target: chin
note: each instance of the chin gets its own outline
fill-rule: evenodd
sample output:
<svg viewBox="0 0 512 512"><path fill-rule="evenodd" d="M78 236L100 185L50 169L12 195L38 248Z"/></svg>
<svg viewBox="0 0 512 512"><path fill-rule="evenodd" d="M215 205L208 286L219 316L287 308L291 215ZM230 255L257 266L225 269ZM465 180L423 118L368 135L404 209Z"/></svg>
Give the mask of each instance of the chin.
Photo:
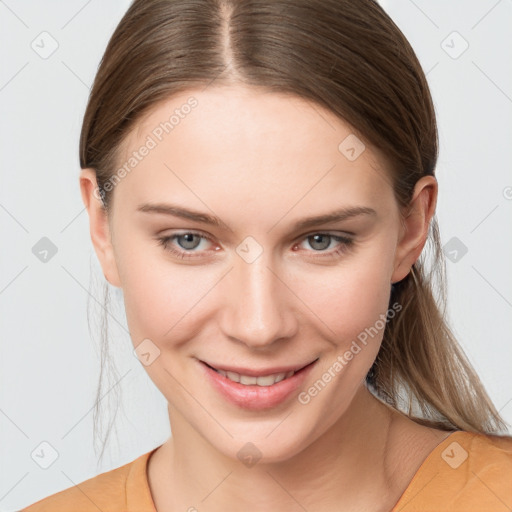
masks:
<svg viewBox="0 0 512 512"><path fill-rule="evenodd" d="M297 414L288 414L284 420L273 420L270 425L267 421L259 427L256 425L252 426L248 420L241 421L238 428L226 425L227 429L233 436L232 438L226 435L221 441L218 437L212 438L204 433L205 438L211 445L225 456L241 463L248 467L252 467L255 465L284 463L301 453L314 441L305 427L306 418L299 419ZM298 425L302 426L302 430L297 430Z"/></svg>

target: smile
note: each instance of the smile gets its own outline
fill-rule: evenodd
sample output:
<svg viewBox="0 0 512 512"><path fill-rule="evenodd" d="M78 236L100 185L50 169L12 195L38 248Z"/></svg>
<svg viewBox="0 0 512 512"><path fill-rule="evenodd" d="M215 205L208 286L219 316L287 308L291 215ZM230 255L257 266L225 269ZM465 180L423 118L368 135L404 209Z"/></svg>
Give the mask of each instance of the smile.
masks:
<svg viewBox="0 0 512 512"><path fill-rule="evenodd" d="M226 371L212 368L219 373L234 382L246 385L270 386L276 383L293 376L296 373L293 370L286 373L282 372L264 376L249 376L230 371Z"/></svg>
<svg viewBox="0 0 512 512"><path fill-rule="evenodd" d="M247 367L222 366L214 362L214 365L198 360L204 374L213 387L222 397L238 407L255 411L268 409L290 400L302 385L318 359L306 364L292 365L261 369L254 369Z"/></svg>

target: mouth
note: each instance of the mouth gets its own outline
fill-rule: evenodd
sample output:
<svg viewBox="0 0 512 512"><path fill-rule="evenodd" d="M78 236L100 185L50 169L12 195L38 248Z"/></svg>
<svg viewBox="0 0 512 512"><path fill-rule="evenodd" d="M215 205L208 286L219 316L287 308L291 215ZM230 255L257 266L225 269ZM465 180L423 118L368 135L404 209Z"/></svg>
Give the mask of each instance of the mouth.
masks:
<svg viewBox="0 0 512 512"><path fill-rule="evenodd" d="M239 408L254 411L264 411L290 402L291 397L303 386L319 357L310 363L291 366L283 366L258 370L238 367L228 367L197 360L207 381L224 399Z"/></svg>
<svg viewBox="0 0 512 512"><path fill-rule="evenodd" d="M221 368L213 366L203 361L204 364L219 374L233 382L248 386L253 386L268 387L284 380L288 379L316 362L318 358L313 361L304 365L296 365L294 369L284 368L261 370L237 369L238 371L231 369Z"/></svg>

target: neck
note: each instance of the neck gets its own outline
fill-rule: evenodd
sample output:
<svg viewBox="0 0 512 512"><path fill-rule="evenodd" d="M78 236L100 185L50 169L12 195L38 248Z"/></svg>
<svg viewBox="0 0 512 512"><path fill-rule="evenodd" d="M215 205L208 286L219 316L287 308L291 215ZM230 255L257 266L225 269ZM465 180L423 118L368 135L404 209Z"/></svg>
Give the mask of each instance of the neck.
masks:
<svg viewBox="0 0 512 512"><path fill-rule="evenodd" d="M245 467L237 460L227 457L211 445L174 410L170 411L172 437L162 446L159 458L154 456L151 486L157 510L194 510L225 511L228 503L232 509L264 510L268 512L287 510L339 510L342 503L344 510L358 510L366 503L379 503L383 503L382 510L389 510L399 496L393 496L389 461L386 455L389 451L391 427L395 416L389 408L372 396L365 386L361 386L345 414L313 443L293 457L285 461L269 464L258 463L251 467Z"/></svg>

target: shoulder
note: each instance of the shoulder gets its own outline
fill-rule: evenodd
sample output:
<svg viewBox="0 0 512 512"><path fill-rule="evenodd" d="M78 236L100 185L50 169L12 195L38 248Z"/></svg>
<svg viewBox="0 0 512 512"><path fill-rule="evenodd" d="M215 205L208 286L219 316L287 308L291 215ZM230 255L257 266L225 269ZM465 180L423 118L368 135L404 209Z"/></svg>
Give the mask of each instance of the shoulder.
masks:
<svg viewBox="0 0 512 512"><path fill-rule="evenodd" d="M458 478L467 487L476 489L488 489L487 494L493 494L497 498L504 500L508 508L512 507L512 437L469 433L465 433L449 445L443 453L444 457L450 459L453 449L453 459L460 458L453 467L450 467L451 473L459 469L463 470ZM461 452L458 457L457 449Z"/></svg>
<svg viewBox="0 0 512 512"><path fill-rule="evenodd" d="M483 434L464 432L460 432L461 436L460 441L468 447L468 461L471 454L471 459L475 466L475 470L482 466L487 467L494 466L502 464L510 469L512 462L512 436L487 435ZM454 442L458 441L454 437Z"/></svg>
<svg viewBox="0 0 512 512"><path fill-rule="evenodd" d="M444 463L443 468L445 473L452 475L459 474L458 478L464 477L472 482L477 477L488 477L494 482L505 481L512 491L512 437L465 432L460 431L453 434L446 439L446 445L440 456ZM463 471L457 472L460 467Z"/></svg>
<svg viewBox="0 0 512 512"><path fill-rule="evenodd" d="M118 468L105 472L36 502L21 510L21 512L70 512L96 512L100 510L104 512L118 512L130 510L134 501L145 499L150 495L145 471L148 458L152 451L140 456L136 459ZM147 493L142 497L143 492Z"/></svg>
<svg viewBox="0 0 512 512"><path fill-rule="evenodd" d="M404 512L420 510L431 510L444 511L463 510L467 512L486 510L509 510L512 505L512 437L492 435L460 431L455 431L441 442L430 454L419 469L399 502Z"/></svg>

